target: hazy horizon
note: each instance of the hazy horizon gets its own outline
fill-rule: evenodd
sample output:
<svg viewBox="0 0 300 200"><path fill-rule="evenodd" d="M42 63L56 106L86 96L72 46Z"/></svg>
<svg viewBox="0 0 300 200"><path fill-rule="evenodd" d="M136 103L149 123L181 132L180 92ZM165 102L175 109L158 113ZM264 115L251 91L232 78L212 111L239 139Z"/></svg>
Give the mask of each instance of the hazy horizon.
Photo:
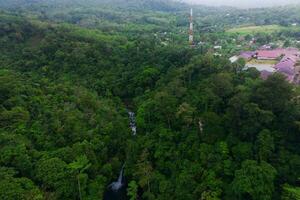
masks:
<svg viewBox="0 0 300 200"><path fill-rule="evenodd" d="M285 5L296 4L300 4L300 0L263 0L265 1L259 0L182 0L189 3L191 3L200 4L212 6L229 6L246 8L265 7L280 6Z"/></svg>

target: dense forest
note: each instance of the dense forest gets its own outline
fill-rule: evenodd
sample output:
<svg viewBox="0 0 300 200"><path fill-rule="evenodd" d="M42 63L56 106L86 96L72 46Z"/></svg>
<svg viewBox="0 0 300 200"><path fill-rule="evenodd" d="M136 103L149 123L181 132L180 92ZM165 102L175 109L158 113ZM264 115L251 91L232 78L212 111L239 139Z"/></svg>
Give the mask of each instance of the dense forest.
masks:
<svg viewBox="0 0 300 200"><path fill-rule="evenodd" d="M118 179L120 169L124 166L124 193L120 199L179 200L272 200L300 200L300 88L286 81L283 75L276 73L265 80L261 79L258 71L254 69L243 70L244 60L231 64L227 57L243 47L237 47L256 36L258 45L277 40L286 42L285 46L294 45L293 41L300 40L298 29L289 29L292 23L299 23L300 7L287 7L241 10L228 7L218 8L195 6L195 39L204 44L191 49L187 44L188 17L189 7L184 3L164 1L89 0L61 1L0 0L0 199L6 200L79 199L96 200L105 198L111 183ZM227 28L248 25L280 25L286 28L272 33L258 33L246 35L240 42L241 35L225 33ZM137 135L131 133L129 111L136 113ZM215 56L211 46L222 43L222 56Z"/></svg>

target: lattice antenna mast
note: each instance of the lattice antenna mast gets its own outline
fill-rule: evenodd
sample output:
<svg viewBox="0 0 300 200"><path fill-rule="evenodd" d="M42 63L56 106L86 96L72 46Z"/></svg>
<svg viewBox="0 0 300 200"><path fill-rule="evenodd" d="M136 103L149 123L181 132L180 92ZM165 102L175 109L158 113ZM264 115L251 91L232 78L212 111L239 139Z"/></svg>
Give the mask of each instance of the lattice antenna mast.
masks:
<svg viewBox="0 0 300 200"><path fill-rule="evenodd" d="M193 10L191 7L190 14L190 20L189 35L189 43L192 47L194 45L194 41L193 30Z"/></svg>

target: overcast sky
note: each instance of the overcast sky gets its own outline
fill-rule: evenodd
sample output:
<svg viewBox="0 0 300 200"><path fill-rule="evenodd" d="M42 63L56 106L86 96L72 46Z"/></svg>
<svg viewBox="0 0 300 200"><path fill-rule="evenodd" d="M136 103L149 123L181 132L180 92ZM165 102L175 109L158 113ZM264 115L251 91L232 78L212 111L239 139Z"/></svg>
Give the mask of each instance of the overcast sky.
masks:
<svg viewBox="0 0 300 200"><path fill-rule="evenodd" d="M245 8L246 7L258 7L275 6L291 4L300 4L300 0L184 0L184 1L193 3L206 4L204 5L217 6L223 5L230 6L241 7Z"/></svg>

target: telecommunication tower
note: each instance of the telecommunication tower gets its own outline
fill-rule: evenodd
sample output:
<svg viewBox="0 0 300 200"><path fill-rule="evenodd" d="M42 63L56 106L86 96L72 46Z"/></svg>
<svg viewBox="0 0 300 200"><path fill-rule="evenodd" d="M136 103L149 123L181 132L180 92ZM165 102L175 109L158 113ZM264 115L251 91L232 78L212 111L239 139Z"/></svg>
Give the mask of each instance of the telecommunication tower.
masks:
<svg viewBox="0 0 300 200"><path fill-rule="evenodd" d="M190 20L189 35L189 43L192 47L194 45L194 41L193 30L193 10L191 7L190 14Z"/></svg>

